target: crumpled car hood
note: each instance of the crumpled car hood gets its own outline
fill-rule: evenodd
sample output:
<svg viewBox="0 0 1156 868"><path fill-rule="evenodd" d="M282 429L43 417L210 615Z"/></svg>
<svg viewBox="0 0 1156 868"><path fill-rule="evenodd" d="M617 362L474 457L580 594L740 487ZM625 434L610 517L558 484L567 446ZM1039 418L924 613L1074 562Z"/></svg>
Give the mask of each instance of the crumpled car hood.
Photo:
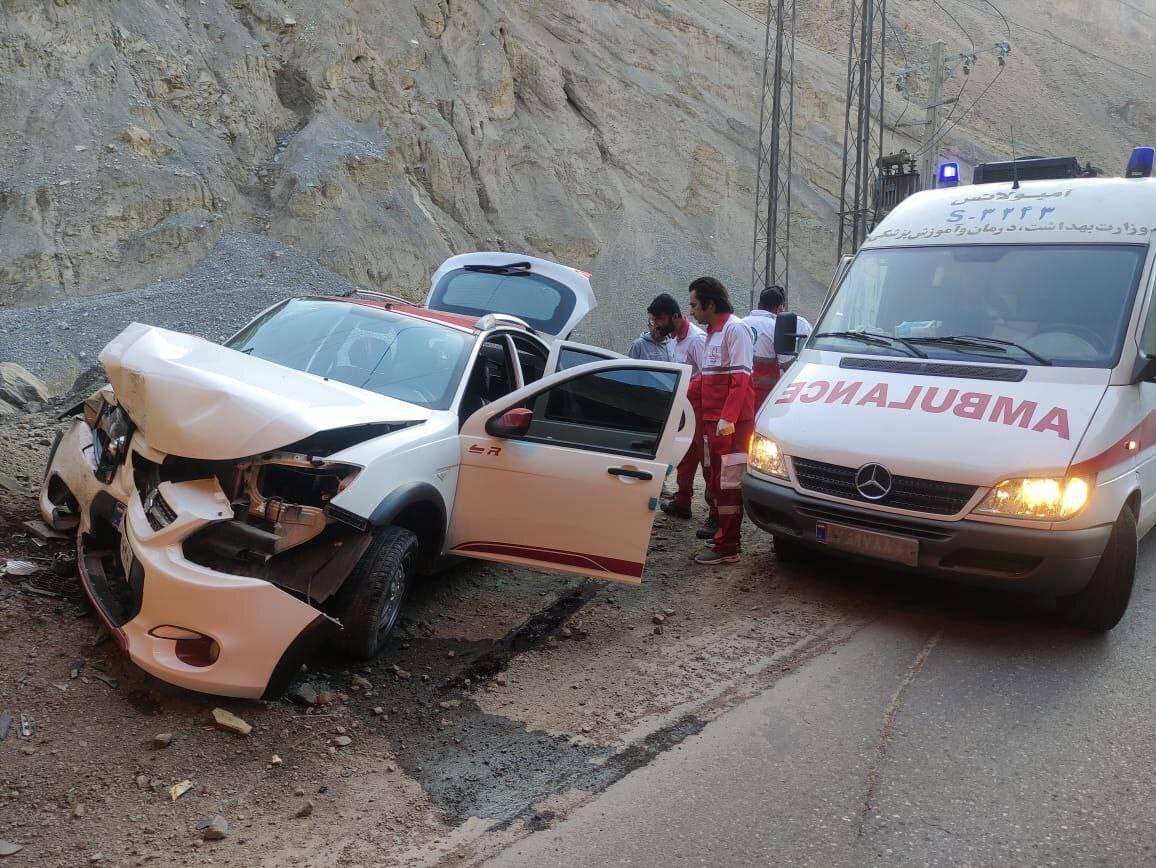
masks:
<svg viewBox="0 0 1156 868"><path fill-rule="evenodd" d="M118 401L146 437L150 446L171 455L207 460L233 460L275 450L323 431L371 423L409 423L427 420L431 411L411 404L252 357L193 336L133 322L106 346L100 356Z"/></svg>

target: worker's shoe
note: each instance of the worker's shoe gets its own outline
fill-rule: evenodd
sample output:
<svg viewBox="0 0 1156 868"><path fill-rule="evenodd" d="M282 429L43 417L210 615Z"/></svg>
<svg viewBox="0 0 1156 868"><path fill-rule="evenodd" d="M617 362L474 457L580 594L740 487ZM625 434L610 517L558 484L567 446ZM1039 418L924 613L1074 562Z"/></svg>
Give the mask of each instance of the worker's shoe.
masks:
<svg viewBox="0 0 1156 868"><path fill-rule="evenodd" d="M709 547L705 547L692 559L696 564L705 565L715 565L731 563L737 563L739 560L739 553L721 554Z"/></svg>
<svg viewBox="0 0 1156 868"><path fill-rule="evenodd" d="M717 521L709 519L704 526L696 530L696 538L706 540L712 539L717 531L718 528Z"/></svg>
<svg viewBox="0 0 1156 868"><path fill-rule="evenodd" d="M690 508L677 505L674 500L662 500L660 503L660 508L665 514L682 519L692 519L692 514Z"/></svg>

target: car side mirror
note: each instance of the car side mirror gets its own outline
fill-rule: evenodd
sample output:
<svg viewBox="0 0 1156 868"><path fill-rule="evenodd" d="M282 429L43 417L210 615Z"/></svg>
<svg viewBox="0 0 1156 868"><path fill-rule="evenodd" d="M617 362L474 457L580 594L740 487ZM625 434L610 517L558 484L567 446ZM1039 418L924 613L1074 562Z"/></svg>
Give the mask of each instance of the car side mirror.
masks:
<svg viewBox="0 0 1156 868"><path fill-rule="evenodd" d="M533 412L526 408L514 407L497 416L492 417L486 424L485 431L492 436L507 438L519 437L525 435L529 429L533 418Z"/></svg>
<svg viewBox="0 0 1156 868"><path fill-rule="evenodd" d="M798 328L798 314L785 312L777 315L775 324L774 339L774 347L776 355L794 356L797 352Z"/></svg>
<svg viewBox="0 0 1156 868"><path fill-rule="evenodd" d="M1134 364L1132 379L1131 383L1152 382L1156 382L1156 356L1149 356L1141 353Z"/></svg>

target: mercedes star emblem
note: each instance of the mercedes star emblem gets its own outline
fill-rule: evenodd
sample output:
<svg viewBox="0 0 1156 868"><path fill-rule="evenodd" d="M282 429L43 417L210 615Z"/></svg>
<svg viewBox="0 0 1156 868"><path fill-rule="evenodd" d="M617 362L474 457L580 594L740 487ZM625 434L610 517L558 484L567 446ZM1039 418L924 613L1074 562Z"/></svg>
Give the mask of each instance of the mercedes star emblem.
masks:
<svg viewBox="0 0 1156 868"><path fill-rule="evenodd" d="M855 486L860 495L866 499L876 501L883 499L890 493L893 481L892 474L884 466L874 463L863 465L858 471L855 478Z"/></svg>

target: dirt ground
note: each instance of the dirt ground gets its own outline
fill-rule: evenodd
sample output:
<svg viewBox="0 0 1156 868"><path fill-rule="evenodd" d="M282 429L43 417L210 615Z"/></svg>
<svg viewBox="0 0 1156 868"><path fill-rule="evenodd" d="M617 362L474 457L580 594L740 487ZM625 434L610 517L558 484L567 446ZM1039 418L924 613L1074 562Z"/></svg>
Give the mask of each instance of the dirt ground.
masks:
<svg viewBox="0 0 1156 868"><path fill-rule="evenodd" d="M142 673L100 632L77 583L68 540L40 545L20 524L35 516L34 493L57 421L47 413L0 420L0 562L19 557L44 568L33 575L0 577L0 714L9 710L16 722L0 746L0 839L25 846L7 865L382 865L475 864L521 835L530 833L701 728L705 721L779 672L835 641L847 614L793 593L791 581L780 576L766 536L748 526L740 565L705 569L690 564L696 523L658 517L645 582L635 588L480 563L460 565L426 581L413 594L390 648L371 664L352 667L336 656L310 662L296 684L316 689L320 703L225 701L173 688ZM211 711L221 706L254 726L244 737L215 727ZM218 815L228 821L228 836L208 843L197 827ZM168 790L186 780L192 786L174 801ZM155 749L154 737L171 733L171 745ZM22 715L32 724L29 738L18 733Z"/></svg>

